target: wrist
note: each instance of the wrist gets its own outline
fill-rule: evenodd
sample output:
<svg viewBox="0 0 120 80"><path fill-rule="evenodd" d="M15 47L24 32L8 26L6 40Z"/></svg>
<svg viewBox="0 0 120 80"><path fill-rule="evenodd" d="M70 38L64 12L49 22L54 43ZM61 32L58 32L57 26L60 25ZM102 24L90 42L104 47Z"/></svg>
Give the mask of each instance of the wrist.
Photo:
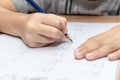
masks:
<svg viewBox="0 0 120 80"><path fill-rule="evenodd" d="M16 35L14 36L18 36L21 37L21 32L22 34L26 25L29 14L18 14L18 16L16 16L16 17L12 24L14 34Z"/></svg>
<svg viewBox="0 0 120 80"><path fill-rule="evenodd" d="M25 21L26 21L28 14L23 14L23 13L14 13L10 15L9 13L9 16L6 18L5 22L2 23L6 23L5 24L1 26L1 31L2 33L10 34L10 35L17 36L17 37L20 37L21 31L23 27L25 26ZM10 16L10 17L9 17ZM8 20L7 19L8 19ZM7 21L6 20L7 20Z"/></svg>

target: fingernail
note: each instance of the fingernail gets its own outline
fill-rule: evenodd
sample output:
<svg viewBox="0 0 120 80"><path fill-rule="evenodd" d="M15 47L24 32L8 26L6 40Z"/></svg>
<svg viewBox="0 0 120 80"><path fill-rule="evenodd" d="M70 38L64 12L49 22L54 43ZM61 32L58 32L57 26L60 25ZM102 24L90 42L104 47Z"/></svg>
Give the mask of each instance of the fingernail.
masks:
<svg viewBox="0 0 120 80"><path fill-rule="evenodd" d="M88 53L87 55L86 53L86 58L89 59L95 59L95 57L96 57L94 53Z"/></svg>
<svg viewBox="0 0 120 80"><path fill-rule="evenodd" d="M80 59L84 58L84 54L78 49L76 49L75 52L75 59Z"/></svg>

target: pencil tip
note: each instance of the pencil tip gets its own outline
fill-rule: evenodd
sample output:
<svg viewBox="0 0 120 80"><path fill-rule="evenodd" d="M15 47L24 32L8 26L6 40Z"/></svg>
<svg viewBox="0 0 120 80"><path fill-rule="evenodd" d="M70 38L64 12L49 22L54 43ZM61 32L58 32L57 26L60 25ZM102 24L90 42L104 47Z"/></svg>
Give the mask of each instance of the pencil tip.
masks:
<svg viewBox="0 0 120 80"><path fill-rule="evenodd" d="M74 42L72 41L74 40L70 39L71 42Z"/></svg>
<svg viewBox="0 0 120 80"><path fill-rule="evenodd" d="M68 34L65 34L65 37L72 42L73 42L73 41Z"/></svg>

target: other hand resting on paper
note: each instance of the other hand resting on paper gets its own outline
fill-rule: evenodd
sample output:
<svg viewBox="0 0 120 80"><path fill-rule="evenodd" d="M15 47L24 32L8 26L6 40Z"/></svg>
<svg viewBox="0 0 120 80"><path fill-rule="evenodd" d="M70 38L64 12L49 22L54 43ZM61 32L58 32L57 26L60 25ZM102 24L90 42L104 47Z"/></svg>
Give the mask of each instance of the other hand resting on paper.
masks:
<svg viewBox="0 0 120 80"><path fill-rule="evenodd" d="M107 56L109 60L115 60L120 59L120 25L118 25L114 27L107 31L102 33L90 38L76 49L75 52L75 58L77 59L81 59L86 58L88 60L93 60L103 57Z"/></svg>

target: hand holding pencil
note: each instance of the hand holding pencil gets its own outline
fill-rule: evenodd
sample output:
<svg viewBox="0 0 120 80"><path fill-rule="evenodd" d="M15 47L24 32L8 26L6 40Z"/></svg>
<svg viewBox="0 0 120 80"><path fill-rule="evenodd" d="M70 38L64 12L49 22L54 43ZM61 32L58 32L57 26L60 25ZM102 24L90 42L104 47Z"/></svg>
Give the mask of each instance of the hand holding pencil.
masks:
<svg viewBox="0 0 120 80"><path fill-rule="evenodd" d="M26 0L34 9L37 10L38 12L40 12L40 13L46 13L34 0ZM70 37L67 33L65 33L65 37L66 37L66 39L70 40L72 42L73 42L72 39ZM63 32L67 32L67 31L63 30ZM65 22L67 21L64 18ZM62 23L59 23L61 25ZM64 22L63 22L64 25ZM66 23L65 24L66 24ZM62 25L63 26L63 25ZM66 26L66 25L65 26ZM60 28L61 29L61 28Z"/></svg>
<svg viewBox="0 0 120 80"><path fill-rule="evenodd" d="M14 28L14 30L17 34L18 37L22 38L22 39L26 45L30 46L31 47L40 47L48 45L52 43L58 42L58 41L62 42L65 41L66 38L70 40L70 38L67 33L67 36L66 33L68 32L67 27L67 22L66 18L52 14L40 13L40 12L38 13L26 14L22 14L22 13L17 16L21 16L20 17L19 23L16 24ZM32 0L28 0L30 1Z"/></svg>

